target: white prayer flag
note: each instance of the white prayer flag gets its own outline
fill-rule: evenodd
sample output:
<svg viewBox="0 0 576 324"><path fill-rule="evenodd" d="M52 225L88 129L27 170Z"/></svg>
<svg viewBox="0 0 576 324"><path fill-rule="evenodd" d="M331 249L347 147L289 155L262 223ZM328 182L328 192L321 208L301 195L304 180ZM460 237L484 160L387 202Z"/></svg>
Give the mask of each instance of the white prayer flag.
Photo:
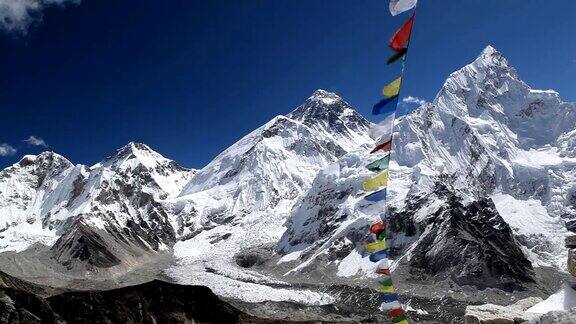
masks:
<svg viewBox="0 0 576 324"><path fill-rule="evenodd" d="M417 3L417 0L390 0L389 8L392 15L395 16L399 14L409 10L415 7Z"/></svg>

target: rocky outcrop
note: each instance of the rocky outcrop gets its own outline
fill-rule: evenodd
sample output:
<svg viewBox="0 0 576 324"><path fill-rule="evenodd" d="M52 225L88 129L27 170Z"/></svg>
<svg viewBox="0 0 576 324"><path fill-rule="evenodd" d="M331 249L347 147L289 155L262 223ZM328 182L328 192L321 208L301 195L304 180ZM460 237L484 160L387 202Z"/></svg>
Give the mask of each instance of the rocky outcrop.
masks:
<svg viewBox="0 0 576 324"><path fill-rule="evenodd" d="M293 323L289 321L263 319L254 317L221 300L206 287L177 285L157 280L140 285L107 291L67 292L62 293L54 291L57 295L45 298L38 294L47 292L44 287L20 280L0 272L0 323L19 324L27 324L106 323L214 323L231 324L244 323L248 324Z"/></svg>
<svg viewBox="0 0 576 324"><path fill-rule="evenodd" d="M464 320L464 324L513 324L522 323L537 317L538 315L524 312L529 308L542 301L542 299L537 297L532 297L521 300L514 304L509 306L505 306L490 304L470 306L466 307L466 314Z"/></svg>
<svg viewBox="0 0 576 324"><path fill-rule="evenodd" d="M453 190L439 183L431 195L412 199L412 206L399 213L393 213L390 218L388 228L391 235L391 245L401 248L403 244L397 243L397 236L401 238L419 235L418 241L410 247L410 257L407 262L413 275L419 277L424 274L437 280L450 279L461 285L473 285L481 289L491 287L508 290L520 288L525 283L534 282L534 272L531 264L522 251L510 228L498 213L491 199L483 198L465 205ZM411 215L417 214L435 203L439 206L436 211L424 218L415 220ZM406 252L393 249L392 255L401 255Z"/></svg>

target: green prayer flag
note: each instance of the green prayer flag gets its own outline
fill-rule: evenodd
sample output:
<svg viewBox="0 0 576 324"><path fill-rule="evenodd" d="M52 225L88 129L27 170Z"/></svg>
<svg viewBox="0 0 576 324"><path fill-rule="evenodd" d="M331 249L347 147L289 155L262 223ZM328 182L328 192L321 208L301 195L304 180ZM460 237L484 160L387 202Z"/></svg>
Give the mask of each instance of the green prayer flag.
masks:
<svg viewBox="0 0 576 324"><path fill-rule="evenodd" d="M385 286L391 286L393 285L392 280L389 276L388 278L383 279L382 278L379 282L380 285Z"/></svg>
<svg viewBox="0 0 576 324"><path fill-rule="evenodd" d="M387 62L387 65L389 65L401 59L405 56L407 52L407 48L404 48L390 57Z"/></svg>
<svg viewBox="0 0 576 324"><path fill-rule="evenodd" d="M386 156L367 165L366 168L371 171L379 173L388 169L390 156L388 153Z"/></svg>

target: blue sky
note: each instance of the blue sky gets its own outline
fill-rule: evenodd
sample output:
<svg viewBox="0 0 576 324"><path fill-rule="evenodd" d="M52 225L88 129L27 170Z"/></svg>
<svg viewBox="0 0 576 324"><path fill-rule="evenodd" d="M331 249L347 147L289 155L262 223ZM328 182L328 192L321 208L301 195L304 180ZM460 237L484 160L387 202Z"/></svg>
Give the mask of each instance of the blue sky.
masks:
<svg viewBox="0 0 576 324"><path fill-rule="evenodd" d="M201 1L84 0L78 5L57 6L44 10L42 21L35 21L27 32L5 31L0 36L0 145L8 144L18 151L0 157L0 168L15 162L24 154L35 154L45 149L38 141L23 142L32 135L75 163L94 164L130 141L140 141L187 167L202 167L221 151L252 130L279 114L285 114L301 103L317 88L337 92L367 117L373 103L377 102L383 84L396 77L397 67L386 67L385 61L390 54L386 40L408 16L390 17L386 0L295 0ZM525 81L533 87L558 90L565 101L576 101L576 19L576 0L543 1L537 0L420 0L402 94L432 100L448 74L473 60L486 45L492 44L509 58Z"/></svg>

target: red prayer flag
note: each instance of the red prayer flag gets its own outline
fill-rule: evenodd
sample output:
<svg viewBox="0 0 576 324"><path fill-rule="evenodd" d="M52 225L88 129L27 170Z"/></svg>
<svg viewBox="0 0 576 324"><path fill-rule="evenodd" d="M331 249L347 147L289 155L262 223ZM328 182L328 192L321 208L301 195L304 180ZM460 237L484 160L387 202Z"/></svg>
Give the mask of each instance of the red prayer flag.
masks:
<svg viewBox="0 0 576 324"><path fill-rule="evenodd" d="M389 46L396 52L400 52L406 49L409 41L413 24L414 18L413 14L405 24L394 34L390 40Z"/></svg>
<svg viewBox="0 0 576 324"><path fill-rule="evenodd" d="M388 141L383 143L376 146L370 153L374 153L378 151L382 150L386 152L386 151L390 151L391 147L391 140Z"/></svg>
<svg viewBox="0 0 576 324"><path fill-rule="evenodd" d="M385 230L385 224L382 222L378 222L373 224L370 226L370 232L376 235L380 234L381 232Z"/></svg>
<svg viewBox="0 0 576 324"><path fill-rule="evenodd" d="M396 317L400 316L404 314L404 312L402 308L395 308L397 309L393 309L388 312L388 315L393 318Z"/></svg>
<svg viewBox="0 0 576 324"><path fill-rule="evenodd" d="M379 268L378 268L376 272L376 273L380 274L391 277L391 271L389 269Z"/></svg>

